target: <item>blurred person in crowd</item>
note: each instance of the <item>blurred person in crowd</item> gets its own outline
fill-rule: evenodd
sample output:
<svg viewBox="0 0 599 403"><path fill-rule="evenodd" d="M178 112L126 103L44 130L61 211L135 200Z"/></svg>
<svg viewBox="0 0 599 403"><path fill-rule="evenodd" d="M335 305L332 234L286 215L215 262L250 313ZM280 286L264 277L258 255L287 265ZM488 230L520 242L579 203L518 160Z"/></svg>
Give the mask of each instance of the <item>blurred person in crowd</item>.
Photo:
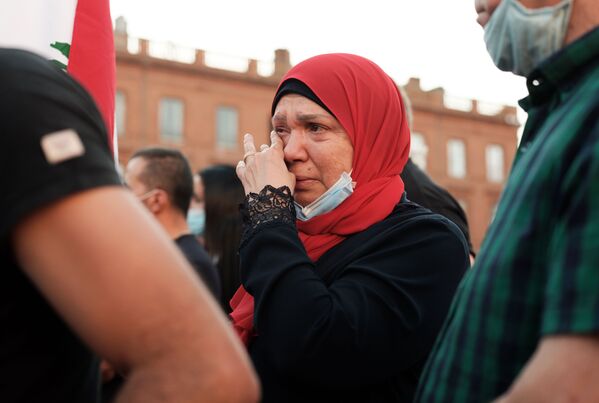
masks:
<svg viewBox="0 0 599 403"><path fill-rule="evenodd" d="M470 254L472 261L475 255L470 236L468 223L466 215L464 211L458 202L447 190L436 183L421 169L414 162L409 158L401 174L401 177L404 183L408 199L429 209L434 212L444 216L456 224L462 232L468 244ZM410 132L413 130L413 112L411 102L407 93L401 86L397 86L403 99Z"/></svg>
<svg viewBox="0 0 599 403"><path fill-rule="evenodd" d="M475 268L466 275L421 381L416 402L502 402L599 402L599 234L599 67L599 8L596 0L476 0L475 5L490 55L500 69L527 77L529 96L520 102L528 117L511 172L492 223L477 257Z"/></svg>
<svg viewBox="0 0 599 403"><path fill-rule="evenodd" d="M22 50L0 49L0 134L0 183L3 195L0 199L0 266L2 270L0 285L0 365L2 402L97 402L99 376L96 354L106 358L127 377L118 402L251 402L257 400L258 386L249 362L238 340L205 287L196 277L188 263L131 193L122 187L113 162L101 116L90 96L75 80L43 58Z"/></svg>
<svg viewBox="0 0 599 403"><path fill-rule="evenodd" d="M215 297L220 300L221 288L219 276L210 258L203 247L191 232L187 222L187 215L191 200L194 193L192 171L186 158L179 150L159 147L148 147L134 152L127 165L124 176L126 184L143 204L154 216L183 253Z"/></svg>
<svg viewBox="0 0 599 403"><path fill-rule="evenodd" d="M458 227L449 220L407 200L400 174L408 158L410 134L400 94L392 79L370 60L351 54L327 54L308 59L292 68L282 79L273 101L271 144L256 148L252 134L244 136L244 158L236 168L247 196L243 207L244 227L240 250L240 264L243 287L233 296L231 317L238 332L247 345L262 382L265 402L411 402L420 373L447 312L449 303L463 274L469 265L467 244Z"/></svg>
<svg viewBox="0 0 599 403"><path fill-rule="evenodd" d="M239 212L239 207L245 198L243 187L235 171L235 167L228 165L214 165L205 168L199 172L203 189L204 202L206 215L206 223L204 235L205 245L217 268L220 275L222 286L222 293L221 304L226 312L231 312L230 301L241 284L239 269L239 256L238 251L242 227L242 222Z"/></svg>
<svg viewBox="0 0 599 403"><path fill-rule="evenodd" d="M204 196L204 188L201 177L198 173L193 175L193 191L187 216L187 223L191 232L198 240L204 246L204 235L206 224L206 218Z"/></svg>

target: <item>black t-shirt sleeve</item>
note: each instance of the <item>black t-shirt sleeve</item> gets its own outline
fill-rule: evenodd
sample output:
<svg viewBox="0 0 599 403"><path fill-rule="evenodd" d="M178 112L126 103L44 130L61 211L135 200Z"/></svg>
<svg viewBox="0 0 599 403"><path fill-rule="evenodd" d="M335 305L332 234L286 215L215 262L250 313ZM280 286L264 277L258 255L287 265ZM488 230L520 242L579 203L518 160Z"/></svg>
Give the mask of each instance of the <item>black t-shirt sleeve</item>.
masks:
<svg viewBox="0 0 599 403"><path fill-rule="evenodd" d="M39 208L72 194L99 186L112 185L120 185L120 181L104 134L84 126L61 126L60 119L52 123L53 129L35 132L31 130L20 132L16 129L8 132L0 133L0 188L4 194L0 199L0 211L2 215L0 222L0 239L5 239L14 227L27 215ZM62 135L63 144L57 143L43 146L42 143L58 133L66 133ZM65 156L65 160L60 160L61 156ZM66 148L61 151L60 146Z"/></svg>

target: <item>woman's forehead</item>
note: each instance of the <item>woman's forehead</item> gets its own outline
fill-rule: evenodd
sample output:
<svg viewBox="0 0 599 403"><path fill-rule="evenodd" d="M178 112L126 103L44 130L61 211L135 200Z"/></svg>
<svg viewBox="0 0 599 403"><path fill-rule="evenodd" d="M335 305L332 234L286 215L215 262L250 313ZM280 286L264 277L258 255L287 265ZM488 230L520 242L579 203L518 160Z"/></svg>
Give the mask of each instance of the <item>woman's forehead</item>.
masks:
<svg viewBox="0 0 599 403"><path fill-rule="evenodd" d="M332 117L332 115L315 102L299 94L292 93L283 96L276 106L274 115L273 116L273 120L282 119L286 119L288 114L291 113L295 115L316 115L324 117Z"/></svg>

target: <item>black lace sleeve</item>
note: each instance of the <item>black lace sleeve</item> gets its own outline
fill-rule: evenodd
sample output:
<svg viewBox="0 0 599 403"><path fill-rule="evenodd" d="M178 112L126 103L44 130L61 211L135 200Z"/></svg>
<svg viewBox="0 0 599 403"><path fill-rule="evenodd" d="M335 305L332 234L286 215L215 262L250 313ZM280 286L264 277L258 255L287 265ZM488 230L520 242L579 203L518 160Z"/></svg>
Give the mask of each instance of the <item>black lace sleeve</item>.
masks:
<svg viewBox="0 0 599 403"><path fill-rule="evenodd" d="M255 193L251 193L247 195L244 203L240 205L240 210L243 218L244 226L241 242L241 246L256 232L261 228L274 224L278 224L283 223L295 226L296 214L293 197L290 189L286 186L277 188L267 185L259 194Z"/></svg>

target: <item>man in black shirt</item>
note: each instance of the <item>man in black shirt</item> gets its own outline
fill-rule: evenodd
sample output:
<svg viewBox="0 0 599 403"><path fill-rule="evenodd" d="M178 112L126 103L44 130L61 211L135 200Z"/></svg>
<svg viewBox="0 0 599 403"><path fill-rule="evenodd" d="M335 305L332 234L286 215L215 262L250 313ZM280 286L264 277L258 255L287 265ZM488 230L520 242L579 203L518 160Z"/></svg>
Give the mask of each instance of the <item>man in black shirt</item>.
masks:
<svg viewBox="0 0 599 403"><path fill-rule="evenodd" d="M255 401L258 393L256 381L248 362L215 303L180 253L120 183L112 160L102 119L92 99L83 88L68 75L45 60L29 52L0 48L0 258L0 399L3 403L22 402L97 402L98 362L91 351L107 359L128 379L118 399L122 402L192 401Z"/></svg>
<svg viewBox="0 0 599 403"><path fill-rule="evenodd" d="M138 198L155 217L184 254L216 298L220 299L220 280L216 270L204 248L191 233L186 219L191 199L193 195L193 178L190 166L184 155L179 150L157 147L140 149L133 155L127 165L124 176L127 185Z"/></svg>

